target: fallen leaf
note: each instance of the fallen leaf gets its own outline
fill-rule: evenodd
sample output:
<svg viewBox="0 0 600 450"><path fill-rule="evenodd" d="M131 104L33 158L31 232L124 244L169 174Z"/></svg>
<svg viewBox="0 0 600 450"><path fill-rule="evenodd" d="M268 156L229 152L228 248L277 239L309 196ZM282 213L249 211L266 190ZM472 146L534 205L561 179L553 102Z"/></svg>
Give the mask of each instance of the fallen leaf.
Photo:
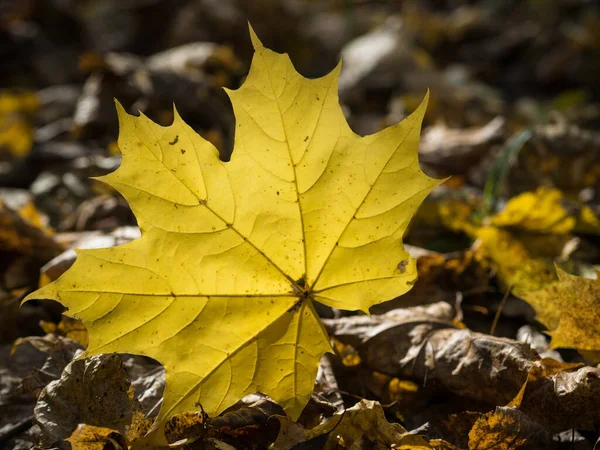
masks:
<svg viewBox="0 0 600 450"><path fill-rule="evenodd" d="M574 348L579 350L594 351L600 350L600 280L583 278L571 275L557 267L558 281L547 284L540 289L526 292L521 295L536 311L538 320L550 330L551 339L550 346L554 348Z"/></svg>
<svg viewBox="0 0 600 450"><path fill-rule="evenodd" d="M459 447L457 447L450 443L444 440L440 439L433 439L429 441L429 443L434 450L459 450Z"/></svg>
<svg viewBox="0 0 600 450"><path fill-rule="evenodd" d="M235 147L230 163L219 161L217 150L188 127L177 114L171 127L160 127L145 117L130 116L118 105L123 163L118 170L101 179L118 190L128 200L142 231L142 238L116 248L80 251L73 267L57 280L24 299L48 298L59 301L68 308L68 315L82 320L89 332L88 355L121 351L150 356L165 366L167 387L153 436L139 445L164 446L163 423L175 414L196 409L198 403L213 417L245 395L260 391L277 401L293 419L298 417L312 392L320 356L332 348L312 304L314 300L337 308L368 311L371 306L409 291L417 275L414 261L402 247L402 236L416 208L439 181L425 176L419 169L417 151L419 132L427 101L402 123L363 138L350 131L337 100L337 82L340 66L323 78L309 80L296 73L288 57L265 49L251 29L255 52L250 72L240 90L228 91L237 119Z"/></svg>
<svg viewBox="0 0 600 450"><path fill-rule="evenodd" d="M33 367L28 370L19 387L19 393L33 393L36 399L42 389L51 382L60 378L63 371L77 353L82 351L81 345L76 341L56 335L48 335L42 338L34 337L19 339L15 345L18 345L13 354L15 357L24 346L30 347L29 351L35 349L46 354L46 358L42 366L37 367ZM44 355L37 354L34 360ZM27 357L27 353L20 357L21 361L24 357Z"/></svg>
<svg viewBox="0 0 600 450"><path fill-rule="evenodd" d="M530 370L526 381L519 392L508 405L517 407L538 423L554 433L572 429L587 430L596 430L600 424L600 412L596 406L600 400L600 368L582 367L574 371L566 371L557 364L548 366L533 365Z"/></svg>
<svg viewBox="0 0 600 450"><path fill-rule="evenodd" d="M486 414L477 421L469 433L469 450L511 450L515 449L524 450L551 449L555 447L550 434L539 424L532 420L516 408L504 407L497 407L495 411Z"/></svg>

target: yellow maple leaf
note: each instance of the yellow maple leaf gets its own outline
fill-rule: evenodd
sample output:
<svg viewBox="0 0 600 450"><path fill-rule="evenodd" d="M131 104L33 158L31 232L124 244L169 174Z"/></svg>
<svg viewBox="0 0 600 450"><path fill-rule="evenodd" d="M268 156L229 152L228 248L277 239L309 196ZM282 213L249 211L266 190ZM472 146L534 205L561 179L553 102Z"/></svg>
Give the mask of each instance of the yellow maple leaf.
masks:
<svg viewBox="0 0 600 450"><path fill-rule="evenodd" d="M228 91L237 120L234 151L230 163L221 162L213 145L196 134L176 113L172 126L161 127L144 116L129 116L119 104L120 133L118 143L124 159L120 169L100 179L124 195L137 218L142 238L111 249L80 250L74 266L59 279L27 297L56 299L68 308L68 315L82 320L89 332L87 355L112 352L143 354L155 359L165 366L167 387L150 446L165 444L162 426L172 415L201 407L214 416L244 396L259 390L276 400L295 420L311 395L320 356L332 348L313 306L313 300L338 308L366 311L374 304L399 296L410 289L417 276L414 262L402 247L402 236L416 208L439 181L425 176L419 168L417 153L420 128L427 101L401 123L364 138L350 131L336 97L340 65L325 77L308 80L296 72L287 55L266 50L251 29L255 52L248 78L237 91Z"/></svg>

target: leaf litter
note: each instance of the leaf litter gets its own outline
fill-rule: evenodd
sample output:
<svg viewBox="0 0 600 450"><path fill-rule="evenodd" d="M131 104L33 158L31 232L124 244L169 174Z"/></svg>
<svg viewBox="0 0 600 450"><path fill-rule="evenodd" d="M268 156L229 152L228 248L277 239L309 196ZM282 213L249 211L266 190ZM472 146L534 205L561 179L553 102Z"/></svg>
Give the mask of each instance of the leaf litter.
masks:
<svg viewBox="0 0 600 450"><path fill-rule="evenodd" d="M218 5L188 6L179 13L158 0L131 7L124 13L143 30L156 13L171 27L169 44L145 39L150 50L140 54L133 43L145 38L126 27L112 34L103 26L94 26L93 41L82 40L58 53L60 45L46 46L50 59L34 54L25 71L17 62L11 69L27 75L8 80L0 98L0 180L2 188L0 291L0 443L7 448L123 448L140 443L162 406L165 379L163 367L146 357L104 355L75 361L91 367L79 385L72 378L71 359L89 344L85 326L65 316L57 303L33 301L17 308L25 294L56 280L74 263L74 248L114 247L139 237L135 220L121 196L89 179L114 171L120 162L112 97L119 98L128 112L140 110L161 125L172 123L174 101L182 117L227 160L234 142L233 113L220 87L238 88L249 65L246 13L268 45L289 53L299 71L317 79L343 58L340 98L351 128L364 136L401 120L417 107L427 87L432 90L420 148L420 164L429 176L454 176L425 200L403 237L408 255L393 262L399 274L417 269L419 278L405 295L394 299L373 296L370 317L315 303L336 354L322 357L306 408L295 421L271 397L251 394L218 415L207 415L201 403L166 422L167 439L178 448L593 448L598 436L597 302L599 149L597 80L583 80L594 64L596 14L585 6L558 4L541 9L512 1L505 11L485 2L471 2L453 10L410 1L401 9L357 1L343 10L315 4L294 8L275 0L267 2L279 11L275 23L256 5L235 16ZM8 23L8 33L29 39L48 25L42 22L29 34L20 33L20 24L37 20L30 10L16 9ZM98 389L108 383L126 388L127 396L110 397L110 413L127 411L123 423L103 411ZM81 29L102 23L111 6L83 12L74 8L71 16ZM515 62L509 52L527 49L529 57ZM183 137L177 132L166 144L180 145ZM567 32L559 36L550 31L559 22ZM198 44L184 44L198 39L197 29L207 30ZM92 368L110 366L109 377ZM381 20L381 7L391 19Z"/></svg>

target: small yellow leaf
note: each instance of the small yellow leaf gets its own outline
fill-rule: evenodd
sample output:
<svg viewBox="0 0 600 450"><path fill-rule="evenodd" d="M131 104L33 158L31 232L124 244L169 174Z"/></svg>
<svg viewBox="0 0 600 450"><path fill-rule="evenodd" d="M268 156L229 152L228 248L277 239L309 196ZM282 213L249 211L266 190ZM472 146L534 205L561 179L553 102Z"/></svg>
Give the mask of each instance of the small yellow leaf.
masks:
<svg viewBox="0 0 600 450"><path fill-rule="evenodd" d="M23 157L27 155L31 149L33 142L33 128L30 117L39 107L39 101L36 94L32 92L27 92L20 94L5 92L0 93L0 150L5 149L15 157Z"/></svg>
<svg viewBox="0 0 600 450"><path fill-rule="evenodd" d="M416 278L415 262L402 247L402 236L417 207L439 181L422 174L417 156L420 126L427 105L425 100L409 118L376 134L361 138L350 130L336 97L339 66L321 79L306 79L296 72L287 56L265 49L251 29L255 52L249 75L240 89L228 92L237 119L234 151L229 163L220 162L215 146L200 137L175 113L174 124L163 128L143 116L130 116L117 104L120 127L118 144L124 158L120 169L100 179L118 190L128 200L142 231L142 238L111 249L80 250L74 266L59 279L27 297L55 299L68 308L68 315L82 320L89 332L88 354L123 352L147 355L165 365L167 382L163 405L147 445L165 445L163 425L172 415L201 407L214 416L247 394L260 391L275 399L293 419L298 417L311 394L321 354L332 349L312 302L316 301L342 309L369 311L370 306L408 292Z"/></svg>

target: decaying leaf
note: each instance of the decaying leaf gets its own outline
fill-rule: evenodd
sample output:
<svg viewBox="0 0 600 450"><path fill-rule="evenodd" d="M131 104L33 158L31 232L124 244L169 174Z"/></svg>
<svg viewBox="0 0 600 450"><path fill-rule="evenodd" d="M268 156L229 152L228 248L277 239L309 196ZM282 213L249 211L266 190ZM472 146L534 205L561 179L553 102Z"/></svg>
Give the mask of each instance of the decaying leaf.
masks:
<svg viewBox="0 0 600 450"><path fill-rule="evenodd" d="M409 290L417 275L414 261L402 247L402 236L417 206L438 182L420 172L416 150L426 101L404 122L362 138L350 131L337 101L337 82L340 66L323 78L309 80L296 73L288 57L266 49L251 30L255 53L249 75L240 90L228 91L237 119L235 147L230 163L222 163L214 146L201 138L177 116L170 127L160 127L147 118L130 116L118 105L120 125L119 146L124 156L121 168L101 179L118 190L128 200L142 231L142 238L116 248L80 251L73 267L55 282L26 297L56 299L68 308L68 315L82 320L88 329L90 342L86 355L122 351L150 356L165 365L167 385L162 408L156 423L157 435L148 438L150 446L165 445L162 424L175 414L202 406L209 415L216 415L242 397L259 390L273 398L295 419L311 395L320 356L331 348L313 306L313 300L338 308L367 311L372 305L395 297Z"/></svg>
<svg viewBox="0 0 600 450"><path fill-rule="evenodd" d="M477 421L469 433L469 450L510 450L515 449L524 450L551 449L555 447L549 432L516 408L504 407L499 407L494 411L486 414Z"/></svg>
<svg viewBox="0 0 600 450"><path fill-rule="evenodd" d="M19 392L25 394L34 393L35 397L39 394L40 390L51 382L60 378L63 371L77 353L83 351L80 343L71 339L55 335L48 335L44 337L31 337L17 340L13 348L13 355L14 359L21 359L21 362L26 359L40 361L41 357L46 359L40 366L30 368L27 370L19 388ZM29 347L23 355L17 356L25 347ZM36 352L35 357L31 357L31 351Z"/></svg>
<svg viewBox="0 0 600 450"><path fill-rule="evenodd" d="M600 280L588 279L571 275L557 267L558 281L548 284L540 289L526 292L522 295L536 310L538 320L547 327L552 338L550 345L554 348L567 347L580 350L595 351L600 350Z"/></svg>
<svg viewBox="0 0 600 450"><path fill-rule="evenodd" d="M98 355L90 358L75 360L66 367L60 379L52 382L42 390L34 411L35 420L42 430L43 441L49 444L67 439L76 429L80 423L114 429L123 432L130 422L135 408L132 390L120 357L116 355Z"/></svg>

